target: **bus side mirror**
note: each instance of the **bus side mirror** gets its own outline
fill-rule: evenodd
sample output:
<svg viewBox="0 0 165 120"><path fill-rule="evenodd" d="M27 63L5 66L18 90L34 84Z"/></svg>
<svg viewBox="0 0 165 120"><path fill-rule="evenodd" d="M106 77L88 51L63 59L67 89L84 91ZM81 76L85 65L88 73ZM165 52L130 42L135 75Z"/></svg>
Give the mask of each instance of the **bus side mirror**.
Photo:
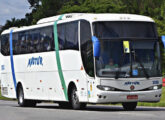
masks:
<svg viewBox="0 0 165 120"><path fill-rule="evenodd" d="M92 35L92 40L94 48L94 57L99 58L100 56L100 42L97 37L93 36Z"/></svg>
<svg viewBox="0 0 165 120"><path fill-rule="evenodd" d="M165 36L162 36L161 39L163 43L165 49Z"/></svg>

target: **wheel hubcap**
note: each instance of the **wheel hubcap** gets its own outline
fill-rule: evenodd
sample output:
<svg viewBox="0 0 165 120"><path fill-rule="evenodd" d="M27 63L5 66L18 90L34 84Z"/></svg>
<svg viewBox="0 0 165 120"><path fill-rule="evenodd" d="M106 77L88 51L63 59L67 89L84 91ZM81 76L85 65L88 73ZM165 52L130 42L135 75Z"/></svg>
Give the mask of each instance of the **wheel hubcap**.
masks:
<svg viewBox="0 0 165 120"><path fill-rule="evenodd" d="M73 95L74 103L74 104L78 104L79 100L78 101L78 97L75 90Z"/></svg>
<svg viewBox="0 0 165 120"><path fill-rule="evenodd" d="M19 96L19 102L22 103L23 103L23 96L22 91L20 91Z"/></svg>

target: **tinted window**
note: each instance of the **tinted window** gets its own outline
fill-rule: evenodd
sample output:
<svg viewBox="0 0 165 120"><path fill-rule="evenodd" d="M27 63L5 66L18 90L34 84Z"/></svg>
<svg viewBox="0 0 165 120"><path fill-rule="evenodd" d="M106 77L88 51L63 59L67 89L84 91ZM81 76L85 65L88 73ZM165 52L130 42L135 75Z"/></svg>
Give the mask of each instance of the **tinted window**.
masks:
<svg viewBox="0 0 165 120"><path fill-rule="evenodd" d="M59 48L60 50L69 49L78 50L78 21L74 22L72 22L63 24L59 24L58 27L58 34Z"/></svg>
<svg viewBox="0 0 165 120"><path fill-rule="evenodd" d="M53 30L53 26L47 26L49 27L45 27L32 30L15 33L13 33L13 54L17 55L20 54L34 53L41 52L53 51L55 47L54 40ZM58 32L59 48L62 49L72 49L77 50L78 48L78 22L70 22L72 23L67 23L58 25ZM1 43L2 48L1 50L3 55L9 55L10 53L9 48L9 35L3 35L2 38L2 45Z"/></svg>
<svg viewBox="0 0 165 120"><path fill-rule="evenodd" d="M150 22L125 22L122 21L118 22L96 22L93 24L94 28L94 32L95 36L96 36L101 39L102 37L102 39L115 38L153 38L157 37L157 33L155 31L155 24Z"/></svg>
<svg viewBox="0 0 165 120"><path fill-rule="evenodd" d="M40 32L39 30L34 30L34 32L33 30L31 34L32 34L31 46L33 47L32 52L33 53L41 51L39 49L40 38L39 40Z"/></svg>
<svg viewBox="0 0 165 120"><path fill-rule="evenodd" d="M18 50L19 52L21 48L20 43L18 40L18 33L14 33L13 36L13 54L17 54Z"/></svg>
<svg viewBox="0 0 165 120"><path fill-rule="evenodd" d="M46 28L42 28L40 31L40 44L39 42L40 47L40 51L43 52L50 51L54 50L54 44L53 31L53 27L48 27Z"/></svg>
<svg viewBox="0 0 165 120"><path fill-rule="evenodd" d="M59 49L62 50L65 48L65 24L59 24L57 28L58 28L58 37L59 45Z"/></svg>
<svg viewBox="0 0 165 120"><path fill-rule="evenodd" d="M72 23L67 23L66 26L66 31L65 36L66 42L65 46L66 44L65 48L66 47L65 49L71 49L78 50L78 22L70 22Z"/></svg>
<svg viewBox="0 0 165 120"><path fill-rule="evenodd" d="M94 71L93 56L93 46L91 38L91 30L90 23L86 21L81 21L80 24L80 34L81 48L81 52L83 63L85 69L87 74L92 77L94 77Z"/></svg>
<svg viewBox="0 0 165 120"><path fill-rule="evenodd" d="M18 34L18 38L17 42L18 44L14 47L18 47L17 51L15 52L18 54L23 54L27 52L27 43L26 45L27 36L26 38L27 34L26 32L22 32ZM14 40L14 39L13 38L13 40Z"/></svg>
<svg viewBox="0 0 165 120"><path fill-rule="evenodd" d="M25 53L32 53L33 51L33 41L32 43L33 37L31 36L33 36L31 32L27 32L27 52Z"/></svg>
<svg viewBox="0 0 165 120"><path fill-rule="evenodd" d="M9 55L9 35L4 35L2 36L1 47L1 53L4 55Z"/></svg>

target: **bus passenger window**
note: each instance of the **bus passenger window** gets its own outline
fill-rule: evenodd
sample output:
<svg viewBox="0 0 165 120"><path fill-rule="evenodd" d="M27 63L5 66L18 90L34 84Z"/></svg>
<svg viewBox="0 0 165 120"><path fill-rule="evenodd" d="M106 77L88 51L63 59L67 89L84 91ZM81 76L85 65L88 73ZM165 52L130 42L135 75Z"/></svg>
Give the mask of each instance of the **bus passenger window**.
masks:
<svg viewBox="0 0 165 120"><path fill-rule="evenodd" d="M67 23L66 25L65 38L66 42L65 40L66 44L65 42L66 47L65 45L66 49L70 49L77 50L79 49L78 44L78 21L75 22Z"/></svg>
<svg viewBox="0 0 165 120"><path fill-rule="evenodd" d="M31 47L33 47L32 44L32 34L29 33L27 39L27 53L31 53L33 48Z"/></svg>
<svg viewBox="0 0 165 120"><path fill-rule="evenodd" d="M43 48L44 42L44 37L47 35L45 34L41 35L40 36L40 52L44 52L44 46Z"/></svg>
<svg viewBox="0 0 165 120"><path fill-rule="evenodd" d="M3 37L2 35L1 46L1 53L6 56L9 55L9 35L4 35Z"/></svg>
<svg viewBox="0 0 165 120"><path fill-rule="evenodd" d="M53 46L52 43L53 40L54 41L53 36L52 34L53 30L53 28L49 26L49 27L42 28L40 31L40 52L44 52L53 50L52 47L54 46L54 42L53 43Z"/></svg>
<svg viewBox="0 0 165 120"><path fill-rule="evenodd" d="M37 48L38 40L38 34L34 34L33 38L33 42L34 48L33 50L35 51L33 52L37 52Z"/></svg>
<svg viewBox="0 0 165 120"><path fill-rule="evenodd" d="M15 44L16 45L15 48L15 53L16 55L21 53L21 47L20 43L21 39L20 41L21 37L20 39L20 34L18 34L18 38Z"/></svg>
<svg viewBox="0 0 165 120"><path fill-rule="evenodd" d="M26 52L26 35L25 34L21 36L20 44L21 48L21 54L27 53Z"/></svg>
<svg viewBox="0 0 165 120"><path fill-rule="evenodd" d="M55 50L55 46L54 39L53 29L52 28L51 40L51 51L54 51Z"/></svg>
<svg viewBox="0 0 165 120"><path fill-rule="evenodd" d="M58 38L59 46L59 50L63 50L65 47L65 24L60 24L57 26L58 32Z"/></svg>
<svg viewBox="0 0 165 120"><path fill-rule="evenodd" d="M14 56L17 52L16 49L17 51L17 44L16 46L18 39L18 33L14 33L13 36L13 52Z"/></svg>
<svg viewBox="0 0 165 120"><path fill-rule="evenodd" d="M43 48L44 46L44 51L50 51L51 49L51 42L50 44L51 40L48 36L45 36L44 39Z"/></svg>
<svg viewBox="0 0 165 120"><path fill-rule="evenodd" d="M27 45L27 49L26 53L30 53L30 42L31 38L30 40L31 36L28 32L27 37L26 43Z"/></svg>

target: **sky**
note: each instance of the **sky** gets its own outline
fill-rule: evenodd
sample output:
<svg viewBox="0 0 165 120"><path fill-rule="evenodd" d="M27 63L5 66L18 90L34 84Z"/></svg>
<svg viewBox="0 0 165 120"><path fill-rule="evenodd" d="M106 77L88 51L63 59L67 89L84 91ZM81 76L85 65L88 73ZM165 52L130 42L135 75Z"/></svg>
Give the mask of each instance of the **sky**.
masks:
<svg viewBox="0 0 165 120"><path fill-rule="evenodd" d="M31 10L29 9L30 5L28 2L28 0L0 0L0 25L4 25L6 22L6 20L12 20L10 19L15 17L16 19L25 18L25 14L28 13L30 13Z"/></svg>

